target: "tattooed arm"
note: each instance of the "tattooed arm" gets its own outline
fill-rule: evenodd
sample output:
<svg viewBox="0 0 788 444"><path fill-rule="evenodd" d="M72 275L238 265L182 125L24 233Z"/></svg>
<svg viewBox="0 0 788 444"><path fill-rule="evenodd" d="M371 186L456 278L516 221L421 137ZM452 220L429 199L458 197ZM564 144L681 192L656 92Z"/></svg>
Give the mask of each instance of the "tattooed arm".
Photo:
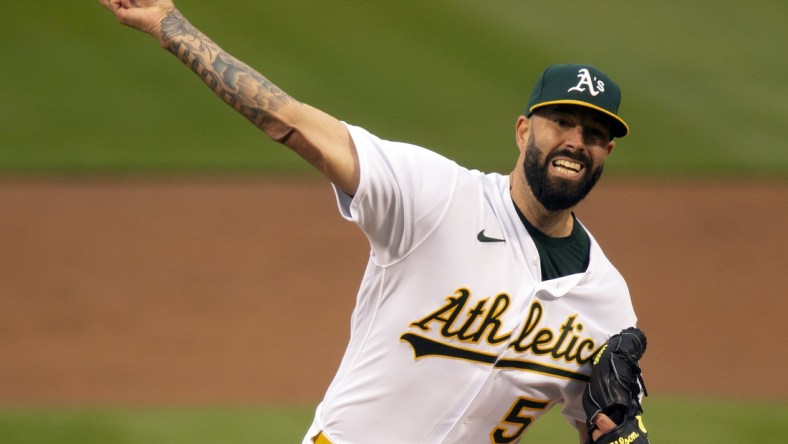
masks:
<svg viewBox="0 0 788 444"><path fill-rule="evenodd" d="M351 195L355 194L359 179L357 155L351 139L344 125L333 117L311 106L296 101L259 73L223 50L214 42L194 27L174 6L171 0L100 0L101 4L113 12L121 23L149 34L156 38L161 46L176 56L225 102L274 140L288 146L320 171L340 189Z"/></svg>

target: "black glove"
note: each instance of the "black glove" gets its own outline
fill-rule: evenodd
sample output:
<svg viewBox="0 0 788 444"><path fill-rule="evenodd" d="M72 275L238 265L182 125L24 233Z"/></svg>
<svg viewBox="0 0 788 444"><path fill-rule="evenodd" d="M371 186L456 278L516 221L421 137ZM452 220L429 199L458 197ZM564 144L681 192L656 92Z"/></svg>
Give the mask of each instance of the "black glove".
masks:
<svg viewBox="0 0 788 444"><path fill-rule="evenodd" d="M605 345L594 357L592 364L592 374L583 394L583 404L586 415L589 437L596 427L592 419L599 413L604 413L616 423L617 427L607 432L595 441L591 437L591 442L597 444L619 443L648 444L647 433L639 415L643 412L640 402L641 387L647 397L638 362L645 352L647 341L644 333L638 328L630 327L611 337Z"/></svg>

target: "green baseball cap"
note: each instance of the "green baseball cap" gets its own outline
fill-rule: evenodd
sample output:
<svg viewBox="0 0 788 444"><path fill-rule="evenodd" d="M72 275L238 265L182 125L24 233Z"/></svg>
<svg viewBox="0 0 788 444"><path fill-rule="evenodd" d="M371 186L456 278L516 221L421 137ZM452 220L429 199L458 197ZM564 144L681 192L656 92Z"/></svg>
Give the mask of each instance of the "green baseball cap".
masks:
<svg viewBox="0 0 788 444"><path fill-rule="evenodd" d="M610 117L611 125L611 136L616 137L624 137L630 132L627 124L618 114L621 97L620 87L604 73L589 65L565 64L548 66L537 81L530 96L526 111L528 118L537 108L557 104L567 104L587 107L600 112Z"/></svg>

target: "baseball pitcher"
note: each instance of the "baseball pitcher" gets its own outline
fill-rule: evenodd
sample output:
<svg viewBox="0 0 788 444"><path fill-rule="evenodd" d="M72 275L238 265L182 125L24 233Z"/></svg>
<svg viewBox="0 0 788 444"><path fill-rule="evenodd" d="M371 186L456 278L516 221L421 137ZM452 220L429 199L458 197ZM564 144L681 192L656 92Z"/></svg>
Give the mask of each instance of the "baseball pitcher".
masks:
<svg viewBox="0 0 788 444"><path fill-rule="evenodd" d="M369 239L370 254L352 315L350 340L337 372L316 412L302 443L517 443L538 417L560 403L564 417L579 431L580 442L611 443L648 443L647 433L641 419L642 379L638 362L646 349L646 337L638 328L626 283L573 210L597 183L616 140L629 134L629 128L618 112L621 94L618 85L604 73L589 65L556 65L548 67L536 81L523 113L515 119L513 140L520 152L509 175L471 170L423 147L386 140L294 99L255 70L228 54L191 24L169 0L99 0L121 23L149 34L204 81L214 93L272 139L294 150L333 184L340 215L358 226Z"/></svg>

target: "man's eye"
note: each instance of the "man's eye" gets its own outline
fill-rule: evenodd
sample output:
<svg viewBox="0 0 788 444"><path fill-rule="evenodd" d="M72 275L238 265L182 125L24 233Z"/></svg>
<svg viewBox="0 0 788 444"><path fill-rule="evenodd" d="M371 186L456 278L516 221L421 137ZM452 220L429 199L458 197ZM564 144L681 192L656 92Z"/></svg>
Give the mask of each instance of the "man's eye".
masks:
<svg viewBox="0 0 788 444"><path fill-rule="evenodd" d="M602 131L597 129L592 128L586 129L587 136L588 135L592 137L599 138L603 136L603 135Z"/></svg>
<svg viewBox="0 0 788 444"><path fill-rule="evenodd" d="M604 143L609 140L608 136L600 129L590 128L585 130L586 136L591 138L600 143Z"/></svg>

